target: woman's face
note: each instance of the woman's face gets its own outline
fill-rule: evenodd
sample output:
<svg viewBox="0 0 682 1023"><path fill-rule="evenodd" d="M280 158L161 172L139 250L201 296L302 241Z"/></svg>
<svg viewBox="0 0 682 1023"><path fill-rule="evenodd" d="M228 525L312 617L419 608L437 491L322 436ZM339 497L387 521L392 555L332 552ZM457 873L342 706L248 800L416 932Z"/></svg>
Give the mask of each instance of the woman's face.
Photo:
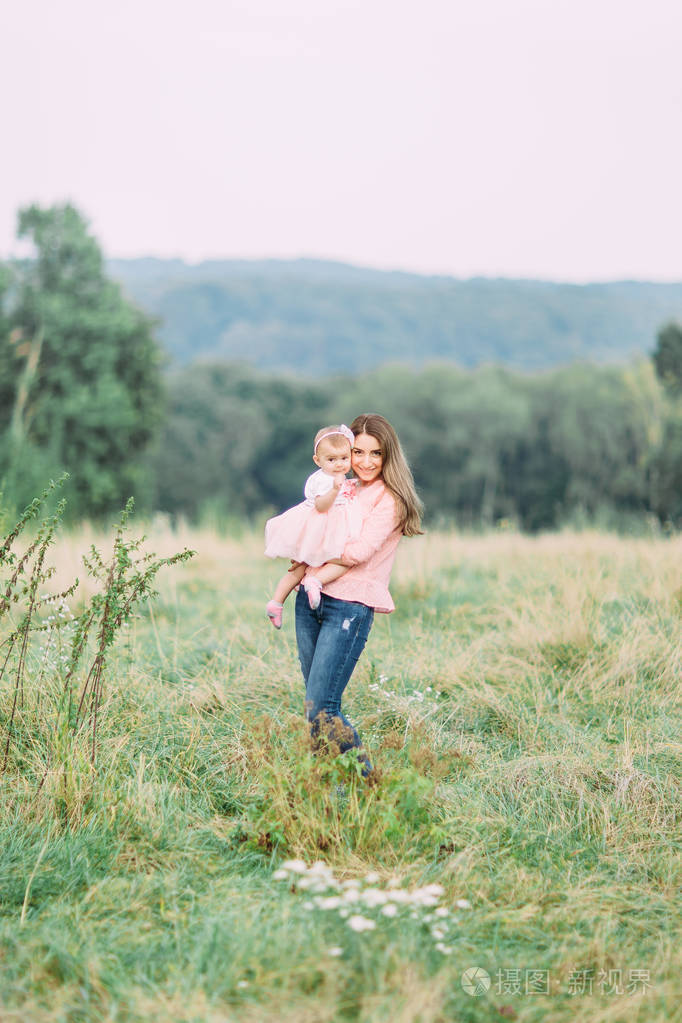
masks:
<svg viewBox="0 0 682 1023"><path fill-rule="evenodd" d="M370 483L381 477L383 464L383 454L380 442L374 437L363 433L356 436L351 455L351 467L358 479L364 484Z"/></svg>

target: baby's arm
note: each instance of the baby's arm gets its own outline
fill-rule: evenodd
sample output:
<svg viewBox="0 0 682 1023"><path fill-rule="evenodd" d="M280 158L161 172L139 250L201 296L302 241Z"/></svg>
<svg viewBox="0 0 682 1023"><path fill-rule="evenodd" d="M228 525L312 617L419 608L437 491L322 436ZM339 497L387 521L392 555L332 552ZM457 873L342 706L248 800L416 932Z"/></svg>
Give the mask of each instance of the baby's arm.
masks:
<svg viewBox="0 0 682 1023"><path fill-rule="evenodd" d="M321 513L326 513L333 505L338 495L342 480L334 479L331 489L324 494L316 497L314 502L316 510Z"/></svg>

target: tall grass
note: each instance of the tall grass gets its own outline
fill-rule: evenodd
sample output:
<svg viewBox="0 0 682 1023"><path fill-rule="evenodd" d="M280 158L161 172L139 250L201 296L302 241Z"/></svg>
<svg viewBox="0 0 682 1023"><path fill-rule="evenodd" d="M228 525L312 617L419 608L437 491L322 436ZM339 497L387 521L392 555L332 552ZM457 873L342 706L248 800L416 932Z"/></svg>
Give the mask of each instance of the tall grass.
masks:
<svg viewBox="0 0 682 1023"><path fill-rule="evenodd" d="M378 617L346 696L346 711L362 732L380 776L375 786L360 783L349 758L314 754L307 743L290 603L281 633L271 629L263 610L277 568L263 559L261 537L158 531L148 542L165 557L185 544L199 552L193 561L159 577L157 600L143 603L111 653L100 717L97 773L75 769L67 817L49 787L36 785L51 737L35 722L30 752L0 778L0 1017L33 1021L418 1020L667 1020L676 1018L680 997L680 888L682 880L682 710L682 542L679 538L626 540L590 532L525 538L508 532L480 537L434 535L402 542L394 575L395 615ZM106 540L82 533L59 540L51 551L57 593L77 575L79 554ZM323 861L336 880L326 895L277 879L282 860ZM439 910L404 904L394 917L382 913L389 890L411 891L440 884ZM470 966L486 969L492 984L480 997L463 990L462 973ZM366 931L350 927L343 882L355 882ZM77 615L91 598L94 584L86 579L68 600ZM542 972L549 993L525 993L530 969ZM8 720L13 689L5 682L0 693L0 725ZM38 677L29 663L24 682L27 698ZM330 891L336 908L321 908Z"/></svg>

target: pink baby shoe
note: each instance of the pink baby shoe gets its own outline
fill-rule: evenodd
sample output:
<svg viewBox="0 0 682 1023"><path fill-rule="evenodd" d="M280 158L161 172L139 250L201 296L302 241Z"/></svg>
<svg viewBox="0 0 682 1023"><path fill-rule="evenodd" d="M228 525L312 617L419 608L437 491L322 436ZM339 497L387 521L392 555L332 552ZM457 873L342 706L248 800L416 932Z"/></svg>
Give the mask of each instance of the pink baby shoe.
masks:
<svg viewBox="0 0 682 1023"><path fill-rule="evenodd" d="M283 605L271 599L266 606L266 613L275 628L280 630L282 623Z"/></svg>
<svg viewBox="0 0 682 1023"><path fill-rule="evenodd" d="M320 606L322 584L315 576L307 575L304 579L303 583L307 594L309 605L312 610L316 610Z"/></svg>

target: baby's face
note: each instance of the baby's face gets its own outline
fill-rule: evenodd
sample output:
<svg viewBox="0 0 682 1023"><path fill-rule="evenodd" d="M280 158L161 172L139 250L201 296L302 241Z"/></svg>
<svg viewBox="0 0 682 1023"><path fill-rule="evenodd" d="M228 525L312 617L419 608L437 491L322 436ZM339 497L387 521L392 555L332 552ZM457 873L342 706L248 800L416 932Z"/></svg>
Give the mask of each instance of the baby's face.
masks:
<svg viewBox="0 0 682 1023"><path fill-rule="evenodd" d="M350 469L351 459L351 450L348 441L343 445L333 444L327 439L323 439L319 444L313 459L320 469L331 476L345 476Z"/></svg>

